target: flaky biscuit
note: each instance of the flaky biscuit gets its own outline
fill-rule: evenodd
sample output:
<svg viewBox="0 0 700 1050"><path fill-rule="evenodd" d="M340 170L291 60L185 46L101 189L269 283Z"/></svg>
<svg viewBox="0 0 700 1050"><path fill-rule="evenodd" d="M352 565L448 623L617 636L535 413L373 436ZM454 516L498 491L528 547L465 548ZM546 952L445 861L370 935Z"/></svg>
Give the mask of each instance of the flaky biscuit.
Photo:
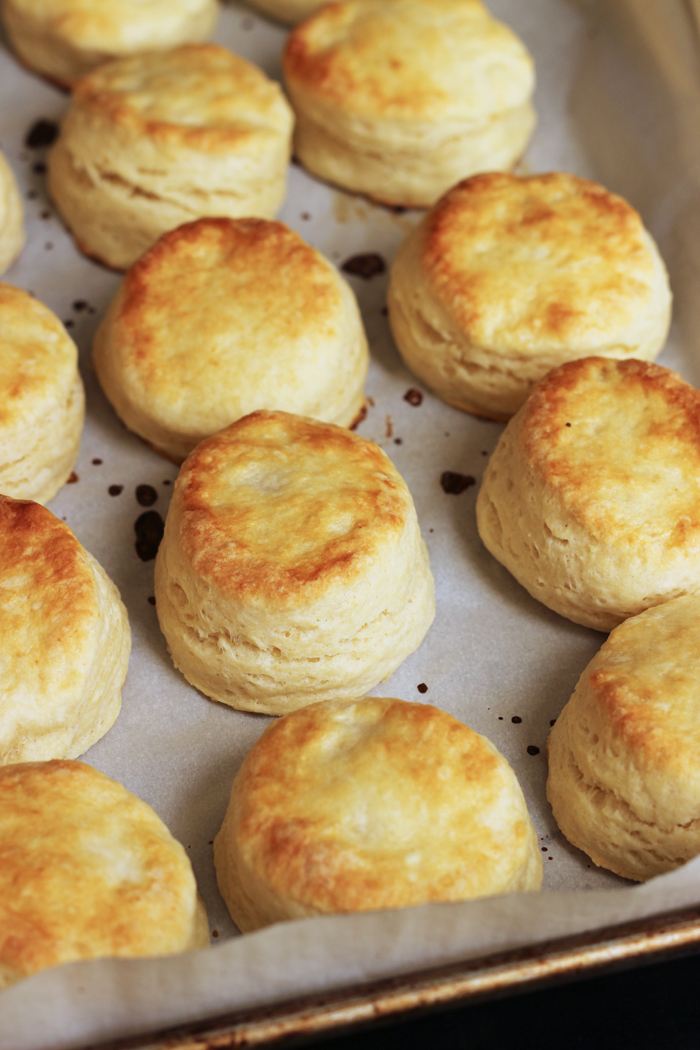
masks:
<svg viewBox="0 0 700 1050"><path fill-rule="evenodd" d="M202 215L273 217L284 199L293 116L279 86L248 61L216 45L192 45L108 63L79 81L48 159L48 189L82 251L117 269L126 269L165 232Z"/></svg>
<svg viewBox="0 0 700 1050"><path fill-rule="evenodd" d="M197 43L208 39L214 29L219 9L218 0L113 0L108 3L92 0L0 0L0 9L10 43L25 65L67 88L98 66L110 60L150 51L165 50L186 43Z"/></svg>
<svg viewBox="0 0 700 1050"><path fill-rule="evenodd" d="M296 115L295 153L311 173L387 204L427 207L459 179L479 171L509 169L522 154L535 124L530 100L534 86L533 63L524 46L508 28L492 18L479 0L343 0L328 4L291 33L283 58L285 80Z"/></svg>
<svg viewBox="0 0 700 1050"><path fill-rule="evenodd" d="M234 921L245 932L279 921L329 913L402 907L433 901L452 901L541 888L542 859L520 786L508 762L487 739L435 707L389 698L366 697L357 701L323 701L286 716L268 728L247 756L233 784L227 815L214 844L218 884Z"/></svg>
<svg viewBox="0 0 700 1050"><path fill-rule="evenodd" d="M644 880L673 869L700 853L700 769L697 758L700 745L700 687L697 670L700 641L700 595L694 594L674 599L628 620L616 628L583 673L572 696L551 731L548 745L549 767L547 794L559 827L573 844L585 851L595 863L629 879Z"/></svg>
<svg viewBox="0 0 700 1050"><path fill-rule="evenodd" d="M387 677L420 643L434 617L433 582L411 495L387 456L376 445L343 428L284 413L262 411L251 414L200 444L184 463L175 486L156 563L155 588L157 614L174 663L192 684L211 698L241 709L281 715L320 698L354 698Z"/></svg>
<svg viewBox="0 0 700 1050"><path fill-rule="evenodd" d="M647 608L700 589L700 393L668 369L637 360L620 361L591 357L565 364L549 373L534 389L525 405L508 424L488 465L477 501L477 522L481 538L490 551L536 599L573 621L605 632Z"/></svg>
<svg viewBox="0 0 700 1050"><path fill-rule="evenodd" d="M0 769L0 989L50 966L89 958L167 955L206 946L209 940L205 908L198 896L191 864L185 852L152 809L118 783L81 762L66 760L6 766Z"/></svg>
<svg viewBox="0 0 700 1050"><path fill-rule="evenodd" d="M49 501L67 480L78 457L84 418L84 392L77 366L77 349L60 322L50 310L26 292L7 284L0 284L0 492L17 498L30 499L43 503Z"/></svg>
<svg viewBox="0 0 700 1050"><path fill-rule="evenodd" d="M627 202L596 184L573 175L558 172L524 178L498 173L479 175L460 183L444 196L400 247L393 264L388 296L389 317L396 343L408 367L446 402L479 415L506 421L523 404L534 384L551 369L568 360L593 355L650 360L662 350L670 324L671 297L665 265L637 213Z"/></svg>
<svg viewBox="0 0 700 1050"><path fill-rule="evenodd" d="M131 640L128 618L116 587L93 557L82 546L69 528L40 504L0 496L0 738L0 765L57 758L74 758L82 754L109 730L120 712L122 688L127 672Z"/></svg>
<svg viewBox="0 0 700 1050"><path fill-rule="evenodd" d="M260 219L207 218L187 224L167 234L129 270L95 337L94 364L102 387L123 421L157 450L180 463L200 441L257 408L280 409L350 427L362 410L369 356L361 318L353 292L331 264L285 225Z"/></svg>
<svg viewBox="0 0 700 1050"><path fill-rule="evenodd" d="M14 175L1 151L0 154L0 274L4 273L19 255L23 247L25 238L24 225L24 215L21 197Z"/></svg>

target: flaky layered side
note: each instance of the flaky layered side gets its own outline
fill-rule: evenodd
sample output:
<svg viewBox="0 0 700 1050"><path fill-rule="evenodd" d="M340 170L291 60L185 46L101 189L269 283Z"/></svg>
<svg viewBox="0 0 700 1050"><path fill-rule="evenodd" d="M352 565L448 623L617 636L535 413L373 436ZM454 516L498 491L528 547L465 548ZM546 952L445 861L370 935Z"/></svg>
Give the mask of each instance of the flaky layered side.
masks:
<svg viewBox="0 0 700 1050"><path fill-rule="evenodd" d="M20 254L25 240L23 207L18 187L14 175L1 151L0 154L0 275L4 273Z"/></svg>

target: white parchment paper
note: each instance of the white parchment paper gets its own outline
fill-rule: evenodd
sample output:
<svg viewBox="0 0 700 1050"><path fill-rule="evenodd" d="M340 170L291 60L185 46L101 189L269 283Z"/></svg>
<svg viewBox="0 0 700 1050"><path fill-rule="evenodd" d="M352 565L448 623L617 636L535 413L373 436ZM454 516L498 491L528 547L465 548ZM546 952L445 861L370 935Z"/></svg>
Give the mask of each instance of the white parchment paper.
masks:
<svg viewBox="0 0 700 1050"><path fill-rule="evenodd" d="M153 607L153 562L143 563L135 554L136 485L149 483L159 495L153 508L164 516L177 470L122 427L99 389L89 364L92 335L119 282L118 276L79 256L46 197L42 151L25 148L25 133L37 118L59 119L68 97L20 67L0 42L0 143L21 184L27 210L28 246L3 279L30 290L56 311L78 343L89 403L76 483L66 486L50 504L116 581L129 611L134 645L121 715L113 729L84 756L153 806L190 853L213 932L212 949L178 958L80 963L44 972L0 994L0 1047L4 1050L78 1046L370 979L418 970L653 914L700 901L700 861L639 888L596 868L560 836L545 799L547 732L604 636L564 620L532 599L480 545L473 513L478 481L503 428L453 410L426 392L416 408L403 399L407 389L422 387L403 367L391 339L384 310L387 275L350 279L359 299L372 351L369 415L358 431L386 448L412 491L436 578L437 617L422 646L375 693L435 703L489 737L511 762L523 786L545 857L545 890L542 894L286 924L239 938L216 889L211 844L224 816L232 778L268 720L212 703L186 684L170 662ZM700 4L691 0L490 0L490 8L520 34L536 58L539 125L524 165L531 171L565 169L600 180L638 206L667 260L676 297L673 336L659 361L700 384L700 47ZM378 252L387 263L419 216L383 209L320 184L293 165L282 219L339 265L355 253ZM216 39L277 77L285 31L235 3L226 3ZM444 494L438 480L446 469L474 476L477 483L458 496Z"/></svg>

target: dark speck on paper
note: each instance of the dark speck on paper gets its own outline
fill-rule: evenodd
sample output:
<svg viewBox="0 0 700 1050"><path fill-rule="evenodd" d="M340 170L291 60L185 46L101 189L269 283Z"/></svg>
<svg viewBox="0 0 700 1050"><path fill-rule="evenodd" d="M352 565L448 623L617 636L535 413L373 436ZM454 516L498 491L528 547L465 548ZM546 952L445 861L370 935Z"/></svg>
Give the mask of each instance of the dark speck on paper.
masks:
<svg viewBox="0 0 700 1050"><path fill-rule="evenodd" d="M79 481L79 477L76 472L72 471L66 482L68 484L74 484Z"/></svg>
<svg viewBox="0 0 700 1050"><path fill-rule="evenodd" d="M421 683L417 685L417 689L421 694L425 694L428 690L428 686L424 683Z"/></svg>
<svg viewBox="0 0 700 1050"><path fill-rule="evenodd" d="M540 752L540 748L534 745L529 745L527 748L527 753L532 756L537 756Z"/></svg>
<svg viewBox="0 0 700 1050"><path fill-rule="evenodd" d="M521 717L516 715L511 718L511 722L515 724L519 724L523 722Z"/></svg>
<svg viewBox="0 0 700 1050"><path fill-rule="evenodd" d="M157 511L149 510L140 515L134 524L134 530L136 534L135 548L138 556L143 561L153 560L156 556L164 531L164 523L162 517Z"/></svg>
<svg viewBox="0 0 700 1050"><path fill-rule="evenodd" d="M440 485L445 493L459 495L471 486L475 484L476 479L472 476L449 471L445 471L441 476L440 481Z"/></svg>
<svg viewBox="0 0 700 1050"><path fill-rule="evenodd" d="M158 494L155 488L147 484L141 484L136 487L135 494L137 502L142 506L147 507L151 506L158 500Z"/></svg>
<svg viewBox="0 0 700 1050"><path fill-rule="evenodd" d="M28 131L25 137L25 146L33 149L47 147L53 144L57 137L59 129L57 122L41 118L34 122Z"/></svg>
<svg viewBox="0 0 700 1050"><path fill-rule="evenodd" d="M115 497L121 494L124 488L124 485L115 484L109 485L108 491L109 495Z"/></svg>
<svg viewBox="0 0 700 1050"><path fill-rule="evenodd" d="M377 253L364 253L351 256L342 264L341 269L347 273L368 280L385 272L386 266L384 259Z"/></svg>
<svg viewBox="0 0 700 1050"><path fill-rule="evenodd" d="M409 388L403 396L403 400L412 406L417 407L421 405L423 400L423 395L421 391L414 388Z"/></svg>

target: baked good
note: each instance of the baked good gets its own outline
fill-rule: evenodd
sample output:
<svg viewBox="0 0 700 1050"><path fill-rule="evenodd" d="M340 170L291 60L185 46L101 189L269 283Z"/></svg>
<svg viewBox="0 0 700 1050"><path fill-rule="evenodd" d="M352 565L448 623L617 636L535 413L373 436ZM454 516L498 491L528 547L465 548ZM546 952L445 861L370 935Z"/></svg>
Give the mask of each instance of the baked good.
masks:
<svg viewBox="0 0 700 1050"><path fill-rule="evenodd" d="M700 647L700 594L681 596L631 618L616 628L584 671L573 694L552 729L548 743L549 771L547 794L558 824L567 838L599 865L629 879L644 880L671 870L700 854L700 771L697 758L700 741L700 686L697 673L697 658Z"/></svg>
<svg viewBox="0 0 700 1050"><path fill-rule="evenodd" d="M243 933L279 921L329 913L393 908L435 901L453 901L541 888L542 859L520 786L508 762L487 739L436 707L389 698L366 697L355 701L320 701L269 726L247 756L234 781L227 813L214 845L218 884L232 917Z"/></svg>
<svg viewBox="0 0 700 1050"><path fill-rule="evenodd" d="M488 418L508 420L524 402L535 383L551 369L568 360L591 355L652 360L662 349L670 324L671 296L665 265L636 211L627 202L596 184L573 175L557 172L524 178L500 173L477 175L452 188L401 245L393 265L388 295L389 318L396 343L407 366L447 403Z"/></svg>
<svg viewBox="0 0 700 1050"><path fill-rule="evenodd" d="M109 956L157 956L190 950L208 945L208 925L204 906L199 898L188 855L150 807L109 777L81 762L58 760L6 766L0 769L0 989L50 966L79 960Z"/></svg>
<svg viewBox="0 0 700 1050"><path fill-rule="evenodd" d="M327 5L291 32L282 60L285 80L296 115L295 153L310 173L386 204L426 208L459 179L477 172L510 168L522 156L536 120L530 101L534 86L533 62L522 43L507 27L492 18L480 0L345 0Z"/></svg>
<svg viewBox="0 0 700 1050"><path fill-rule="evenodd" d="M120 711L122 687L127 673L131 640L128 618L117 589L96 560L82 547L71 529L40 504L0 495L0 660L0 765L57 758L74 758L83 753L109 730Z"/></svg>
<svg viewBox="0 0 700 1050"><path fill-rule="evenodd" d="M77 365L78 359L77 348L53 313L31 295L8 284L0 284L0 493L44 503L51 499L68 478L77 459L84 418L84 392Z"/></svg>
<svg viewBox="0 0 700 1050"><path fill-rule="evenodd" d="M251 0L251 6L274 19L287 24L295 24L310 16L323 6L325 0Z"/></svg>
<svg viewBox="0 0 700 1050"><path fill-rule="evenodd" d="M207 40L214 30L219 8L217 0L113 0L108 3L93 0L0 0L0 10L10 43L22 61L29 67L65 87L69 87L77 80L108 60L145 52L165 50L187 42L195 43Z"/></svg>
<svg viewBox="0 0 700 1050"><path fill-rule="evenodd" d="M23 247L25 238L22 203L18 187L13 173L1 151L0 153L0 274L4 273L19 255Z"/></svg>
<svg viewBox="0 0 700 1050"><path fill-rule="evenodd" d="M629 617L680 595L700 590L700 393L668 369L637 360L619 361L593 357L567 363L549 373L534 389L525 405L508 424L486 469L477 502L477 525L484 544L532 595L552 609L578 623L607 632Z"/></svg>
<svg viewBox="0 0 700 1050"><path fill-rule="evenodd" d="M257 408L281 409L350 427L362 411L369 356L360 314L353 292L331 264L284 224L258 219L203 218L164 235L128 272L95 337L94 364L102 387L124 423L165 455L180 463L200 441Z"/></svg>
<svg viewBox="0 0 700 1050"><path fill-rule="evenodd" d="M117 60L100 67L77 83L59 135L48 156L48 184L50 193L82 251L117 269L126 269L165 232L202 215L273 217L284 199L293 117L280 88L253 64L216 45L188 45L167 52Z"/></svg>
<svg viewBox="0 0 700 1050"><path fill-rule="evenodd" d="M156 563L155 588L157 614L174 662L190 683L210 697L237 708L280 715L323 698L355 698L387 677L420 643L434 616L433 582L411 495L403 480L380 448L346 429L281 412L259 411L247 416L200 444L184 463L175 486Z"/></svg>

